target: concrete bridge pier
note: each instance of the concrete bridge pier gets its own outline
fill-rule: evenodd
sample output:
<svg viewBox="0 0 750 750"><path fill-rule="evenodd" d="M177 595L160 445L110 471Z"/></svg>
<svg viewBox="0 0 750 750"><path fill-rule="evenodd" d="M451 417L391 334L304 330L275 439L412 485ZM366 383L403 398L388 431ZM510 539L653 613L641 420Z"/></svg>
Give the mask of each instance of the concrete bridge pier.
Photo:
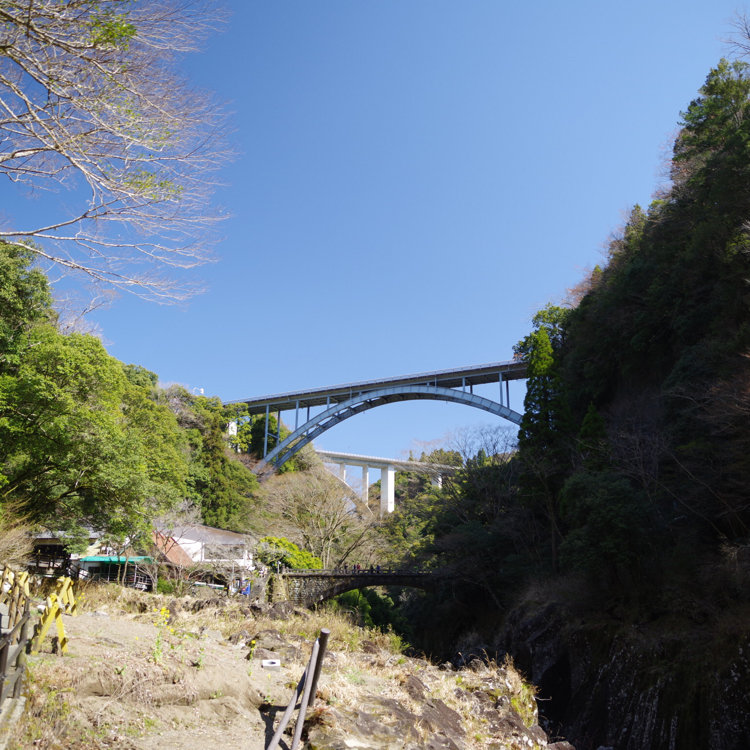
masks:
<svg viewBox="0 0 750 750"><path fill-rule="evenodd" d="M383 464L379 467L373 467L381 469L381 494L380 511L381 515L393 512L395 508L395 467L388 464ZM363 503L367 505L369 500L370 466L366 463L361 463L362 479L362 484L360 494ZM347 473L346 472L346 464L342 462L337 465L338 470L337 473L339 479L346 484Z"/></svg>
<svg viewBox="0 0 750 750"><path fill-rule="evenodd" d="M365 464L360 468L362 469L361 492L361 499L363 504L367 505L369 497L369 466Z"/></svg>
<svg viewBox="0 0 750 750"><path fill-rule="evenodd" d="M380 514L384 515L393 512L395 508L395 471L406 471L426 474L430 477L433 485L438 487L442 486L442 476L454 473L458 467L454 466L407 460L403 460L320 450L316 451L325 464L333 464L336 468L333 472L342 482L346 483L346 466L360 466L362 473L362 483L360 491L360 495L364 504L368 506L370 478L370 470L381 470L381 491Z"/></svg>
<svg viewBox="0 0 750 750"><path fill-rule="evenodd" d="M391 465L386 465L381 468L381 491L380 514L382 515L393 512L395 508L395 468Z"/></svg>

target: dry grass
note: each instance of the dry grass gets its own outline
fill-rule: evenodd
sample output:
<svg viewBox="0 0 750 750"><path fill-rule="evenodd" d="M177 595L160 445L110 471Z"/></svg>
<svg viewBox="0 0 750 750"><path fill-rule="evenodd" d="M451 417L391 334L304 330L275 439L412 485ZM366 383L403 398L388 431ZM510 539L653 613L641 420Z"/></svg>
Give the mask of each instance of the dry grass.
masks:
<svg viewBox="0 0 750 750"><path fill-rule="evenodd" d="M33 551L34 540L31 531L31 526L12 504L5 503L0 511L0 563L20 570L28 563Z"/></svg>
<svg viewBox="0 0 750 750"><path fill-rule="evenodd" d="M320 703L316 715L322 721L331 710L368 710L380 699L391 699L418 718L424 709L424 700L413 691L415 677L429 698L439 700L460 714L472 748L486 748L497 742L477 708L477 696L496 702L504 695L528 727L537 721L533 692L510 663L474 663L472 668L456 672L442 670L426 661L403 656L400 641L395 635L354 626L346 615L322 610L315 612L298 611L283 619L250 615L246 600L221 598L195 599L146 594L114 585L85 585L79 590L80 610L88 615L94 629L85 632L89 647L77 661L44 655L33 662L27 718L12 750L31 748L157 748L157 738L149 739L155 726L163 727L180 705L217 727L218 718L208 713L207 705L221 707L221 699L245 705L248 722L261 704L285 705L309 657L310 647L322 628L330 630L329 646L319 690ZM265 630L279 631L283 639L299 648L299 655L285 658L282 670L275 678L245 660L245 651L238 651L224 640L208 639L206 633L220 631L225 638L244 631L249 638ZM180 614L168 627L163 612L177 600ZM163 658L155 659L155 644L158 633L163 640ZM185 746L191 745L189 721L186 725ZM93 612L107 612L109 617L94 617ZM124 632L132 637L126 648ZM118 635L115 619L122 629Z"/></svg>
<svg viewBox="0 0 750 750"><path fill-rule="evenodd" d="M365 640L373 643L380 648L400 654L404 645L396 634L361 628L353 624L347 615L323 609L313 612L298 609L288 617L281 619L255 613L250 614L246 601L238 597L230 598L216 594L201 597L189 596L177 598L171 595L145 594L137 590L110 584L94 582L81 582L76 584L76 597L79 603L79 610L91 612L104 609L111 614L144 616L148 619L153 611L176 604L179 610L190 618L191 629L209 628L218 629L226 637L250 628L256 631L267 629L278 630L283 636L296 636L312 642L324 627L330 630L330 647L342 651L358 651Z"/></svg>

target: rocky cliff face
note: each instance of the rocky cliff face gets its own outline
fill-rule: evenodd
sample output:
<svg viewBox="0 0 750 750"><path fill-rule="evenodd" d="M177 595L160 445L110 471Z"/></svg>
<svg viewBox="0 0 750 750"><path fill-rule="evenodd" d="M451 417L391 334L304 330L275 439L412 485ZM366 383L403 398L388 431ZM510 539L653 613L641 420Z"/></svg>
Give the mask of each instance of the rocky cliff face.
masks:
<svg viewBox="0 0 750 750"><path fill-rule="evenodd" d="M514 610L494 648L512 654L517 665L538 688L544 717L542 723L550 734L566 736L579 750L593 750L603 747L619 750L707 750L741 750L750 747L750 635L738 636L736 628L722 634L719 620L698 625L671 617L669 622L657 620L644 625L627 625L603 618L596 625L579 623L562 604L550 604L543 606L527 604Z"/></svg>
<svg viewBox="0 0 750 750"><path fill-rule="evenodd" d="M307 749L312 750L344 750L351 747L366 750L468 750L483 748L499 750L574 750L567 742L552 743L538 723L538 711L532 690L521 679L511 664L499 665L476 660L458 672L446 665L440 668L424 660L405 657L395 658L371 643L364 643L362 653L355 655L335 652L328 655L331 671L352 675L352 665L356 663L361 675L358 683L345 688L347 701L336 699L335 688L326 693L328 703L312 713L307 722Z"/></svg>

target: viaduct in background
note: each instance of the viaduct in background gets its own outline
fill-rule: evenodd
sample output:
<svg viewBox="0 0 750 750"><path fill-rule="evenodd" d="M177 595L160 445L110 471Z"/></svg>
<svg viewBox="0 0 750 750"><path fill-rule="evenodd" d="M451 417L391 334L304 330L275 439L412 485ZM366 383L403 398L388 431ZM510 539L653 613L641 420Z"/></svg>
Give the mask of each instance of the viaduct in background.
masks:
<svg viewBox="0 0 750 750"><path fill-rule="evenodd" d="M338 477L346 483L346 466L361 467L362 473L361 499L366 504L368 503L370 482L369 473L370 469L377 469L381 470L380 509L381 514L393 512L395 505L395 471L410 471L428 475L436 486L440 486L442 482L442 477L455 472L458 467L428 462L383 458L338 452L320 450L316 450L317 455L321 458L324 463L338 465Z"/></svg>

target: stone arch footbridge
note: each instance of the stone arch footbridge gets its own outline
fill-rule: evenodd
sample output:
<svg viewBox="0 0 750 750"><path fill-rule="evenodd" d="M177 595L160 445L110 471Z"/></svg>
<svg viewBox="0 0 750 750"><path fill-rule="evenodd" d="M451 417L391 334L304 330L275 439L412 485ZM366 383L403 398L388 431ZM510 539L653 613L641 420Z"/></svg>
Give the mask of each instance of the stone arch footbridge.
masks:
<svg viewBox="0 0 750 750"><path fill-rule="evenodd" d="M443 577L435 573L407 571L376 570L372 572L365 570L358 572L335 570L289 570L276 575L282 583L281 590L274 593L274 599L285 599L299 606L309 607L350 590L376 586L401 586L429 590L434 589Z"/></svg>

